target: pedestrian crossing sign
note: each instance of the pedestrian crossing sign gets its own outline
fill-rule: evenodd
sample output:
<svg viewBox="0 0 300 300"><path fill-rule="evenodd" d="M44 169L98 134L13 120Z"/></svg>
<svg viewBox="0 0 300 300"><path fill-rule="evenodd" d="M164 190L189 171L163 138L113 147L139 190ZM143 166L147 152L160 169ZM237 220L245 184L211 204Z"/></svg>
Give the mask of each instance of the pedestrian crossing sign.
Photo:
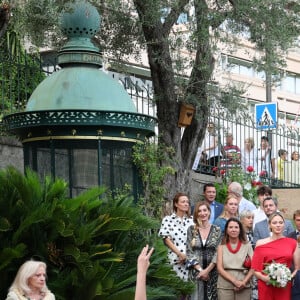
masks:
<svg viewBox="0 0 300 300"><path fill-rule="evenodd" d="M277 127L277 103L273 102L269 102L271 103L257 104L255 106L255 110L256 128L261 130L265 130L274 129Z"/></svg>

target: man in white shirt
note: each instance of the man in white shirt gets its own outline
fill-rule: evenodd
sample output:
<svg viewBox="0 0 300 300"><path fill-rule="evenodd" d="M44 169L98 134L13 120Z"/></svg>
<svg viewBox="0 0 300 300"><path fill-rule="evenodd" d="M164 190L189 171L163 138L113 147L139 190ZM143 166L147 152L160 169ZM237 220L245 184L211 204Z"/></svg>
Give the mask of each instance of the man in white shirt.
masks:
<svg viewBox="0 0 300 300"><path fill-rule="evenodd" d="M239 202L239 213L240 213L245 210L249 210L252 211L256 210L256 206L250 201L243 197L243 189L240 183L236 182L233 182L229 184L228 189L228 193L233 193L237 198Z"/></svg>
<svg viewBox="0 0 300 300"><path fill-rule="evenodd" d="M264 211L263 206L263 202L264 198L272 196L272 190L270 187L266 186L260 186L257 190L257 197L260 203L260 206L252 212L254 212L253 229L255 226L255 224L266 219L267 217Z"/></svg>

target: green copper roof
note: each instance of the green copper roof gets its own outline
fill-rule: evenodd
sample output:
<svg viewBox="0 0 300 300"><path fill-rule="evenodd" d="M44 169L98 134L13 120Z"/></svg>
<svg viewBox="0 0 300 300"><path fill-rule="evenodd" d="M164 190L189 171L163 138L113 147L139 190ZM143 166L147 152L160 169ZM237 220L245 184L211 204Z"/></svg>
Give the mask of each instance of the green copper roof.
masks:
<svg viewBox="0 0 300 300"><path fill-rule="evenodd" d="M100 17L95 7L87 2L75 2L65 11L61 19L61 24L62 32L67 35L68 39L65 45L59 53L58 62L62 69L54 73L43 81L35 90L32 94L27 104L26 111L57 110L96 110L133 112L137 111L133 101L121 85L111 77L99 69L101 65L101 59L98 48L93 45L91 38L99 31L100 25Z"/></svg>
<svg viewBox="0 0 300 300"><path fill-rule="evenodd" d="M136 109L131 99L125 90L118 82L100 70L82 66L74 68L70 67L65 68L53 74L44 80L35 90L32 94L27 105L26 111L49 110L79 109L90 110L106 110L130 112L136 112Z"/></svg>

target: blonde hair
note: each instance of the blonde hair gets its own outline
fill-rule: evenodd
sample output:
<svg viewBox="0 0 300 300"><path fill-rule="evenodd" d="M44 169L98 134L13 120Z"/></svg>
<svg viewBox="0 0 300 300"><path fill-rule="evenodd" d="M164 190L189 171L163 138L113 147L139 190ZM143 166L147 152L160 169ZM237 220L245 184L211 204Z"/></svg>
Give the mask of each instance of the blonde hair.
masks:
<svg viewBox="0 0 300 300"><path fill-rule="evenodd" d="M226 198L224 203L224 207L222 212L220 216L219 217L227 218L226 217L226 211L225 207L227 203L228 205L228 201L233 198L237 200L237 201L239 205L239 201L237 197L234 193L229 193ZM238 217L238 208L237 210L237 214L236 212L235 217Z"/></svg>
<svg viewBox="0 0 300 300"><path fill-rule="evenodd" d="M204 206L206 207L209 212L209 218L211 214L211 209L209 204L205 201L201 201L197 202L194 208L193 220L195 225L194 226L193 235L193 239L191 241L191 247L194 247L196 242L196 238L199 227L198 213L199 207Z"/></svg>
<svg viewBox="0 0 300 300"><path fill-rule="evenodd" d="M13 291L16 290L22 293L23 293L27 294L31 292L31 289L28 284L29 278L35 275L37 271L40 267L44 268L44 269L46 273L46 264L43 262L39 261L29 260L22 264L18 271L16 276L9 290L9 291ZM49 291L46 285L46 283L41 291L45 293Z"/></svg>
<svg viewBox="0 0 300 300"><path fill-rule="evenodd" d="M245 142L249 142L250 144L251 149L253 149L255 144L254 143L254 139L251 137L249 137L245 139Z"/></svg>
<svg viewBox="0 0 300 300"><path fill-rule="evenodd" d="M268 217L268 221L269 225L270 225L273 218L277 216L281 217L284 222L285 220L283 216L280 212L275 212Z"/></svg>

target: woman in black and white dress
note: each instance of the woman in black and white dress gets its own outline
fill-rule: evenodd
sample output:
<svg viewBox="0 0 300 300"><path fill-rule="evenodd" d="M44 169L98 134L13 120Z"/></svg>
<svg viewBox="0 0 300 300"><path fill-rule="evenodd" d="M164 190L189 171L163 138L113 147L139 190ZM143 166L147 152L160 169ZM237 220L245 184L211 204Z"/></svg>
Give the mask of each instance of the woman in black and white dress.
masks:
<svg viewBox="0 0 300 300"><path fill-rule="evenodd" d="M187 195L183 193L177 193L173 200L173 213L169 216L164 217L162 221L161 227L159 232L159 236L163 238L165 244L168 248L168 255L169 261L175 271L180 278L186 281L188 278L188 272L185 267L186 259L186 250L187 230L193 223L193 219L190 215L190 205L189 200Z"/></svg>

